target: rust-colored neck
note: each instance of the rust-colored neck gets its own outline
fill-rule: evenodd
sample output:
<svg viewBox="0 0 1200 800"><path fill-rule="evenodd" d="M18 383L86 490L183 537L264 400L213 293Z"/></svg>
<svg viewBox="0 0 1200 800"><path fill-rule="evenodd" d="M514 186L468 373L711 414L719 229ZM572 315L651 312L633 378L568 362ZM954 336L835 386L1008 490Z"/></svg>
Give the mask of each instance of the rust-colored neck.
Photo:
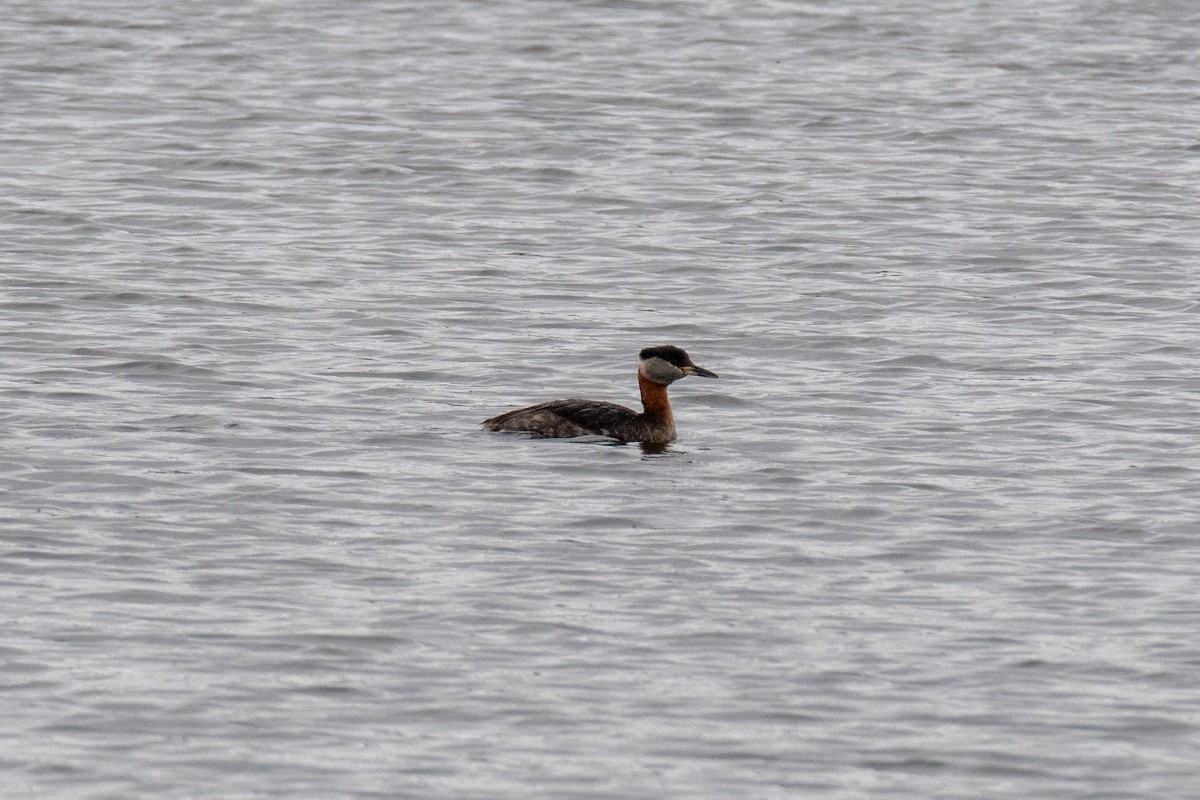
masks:
<svg viewBox="0 0 1200 800"><path fill-rule="evenodd" d="M645 416L654 420L664 422L673 427L674 423L673 416L667 393L667 386L651 381L639 371L638 377L640 393Z"/></svg>

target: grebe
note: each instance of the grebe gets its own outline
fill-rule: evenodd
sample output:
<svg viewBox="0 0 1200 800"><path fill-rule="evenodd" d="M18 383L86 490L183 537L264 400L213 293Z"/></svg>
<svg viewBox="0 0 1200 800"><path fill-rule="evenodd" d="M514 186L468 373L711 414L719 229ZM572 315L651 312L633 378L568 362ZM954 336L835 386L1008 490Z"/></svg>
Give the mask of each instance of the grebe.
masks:
<svg viewBox="0 0 1200 800"><path fill-rule="evenodd" d="M676 439L676 429L666 389L674 381L689 375L717 378L716 373L695 365L685 351L676 346L664 345L642 349L639 355L638 381L644 412L640 414L626 407L612 403L579 399L556 400L507 412L487 420L482 424L487 431L520 431L547 438L566 438L593 435L605 436L624 442L640 442L650 444L665 444Z"/></svg>

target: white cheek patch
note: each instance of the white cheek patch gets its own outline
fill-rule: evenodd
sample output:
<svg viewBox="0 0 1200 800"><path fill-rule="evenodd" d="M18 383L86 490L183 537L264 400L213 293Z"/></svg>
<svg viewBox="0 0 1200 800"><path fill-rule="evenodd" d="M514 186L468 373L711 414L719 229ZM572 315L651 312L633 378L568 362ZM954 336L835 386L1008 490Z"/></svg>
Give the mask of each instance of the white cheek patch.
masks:
<svg viewBox="0 0 1200 800"><path fill-rule="evenodd" d="M647 378L656 383L666 385L685 376L681 369L658 357L652 357L641 362L639 369Z"/></svg>

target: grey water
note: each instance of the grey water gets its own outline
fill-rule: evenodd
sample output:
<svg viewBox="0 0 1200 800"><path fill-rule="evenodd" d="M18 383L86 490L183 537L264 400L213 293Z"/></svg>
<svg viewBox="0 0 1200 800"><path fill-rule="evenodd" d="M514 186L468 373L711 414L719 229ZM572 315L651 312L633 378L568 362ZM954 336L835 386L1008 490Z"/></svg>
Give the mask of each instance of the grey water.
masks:
<svg viewBox="0 0 1200 800"><path fill-rule="evenodd" d="M3 797L50 798L1189 798L1200 783L1200 11L1193 2L1055 0L432 2L29 2L6 4L0 71L0 777ZM676 343L722 378L672 386L679 439L665 450L485 434L479 422L505 409L570 395L636 405L636 352L657 343Z"/></svg>

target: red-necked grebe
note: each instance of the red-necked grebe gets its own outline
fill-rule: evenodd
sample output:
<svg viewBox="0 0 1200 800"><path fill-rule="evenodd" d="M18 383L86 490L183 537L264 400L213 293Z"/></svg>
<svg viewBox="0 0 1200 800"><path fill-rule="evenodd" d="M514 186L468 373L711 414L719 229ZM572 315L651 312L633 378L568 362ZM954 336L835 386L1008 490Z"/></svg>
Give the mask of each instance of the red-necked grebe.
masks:
<svg viewBox="0 0 1200 800"><path fill-rule="evenodd" d="M685 351L675 346L663 345L643 349L639 355L638 380L644 411L640 414L626 407L612 403L579 399L556 400L507 412L487 420L483 424L487 431L519 431L546 438L565 438L595 435L609 437L620 441L665 444L676 439L676 428L666 389L674 381L689 375L717 378L716 373L695 365Z"/></svg>

